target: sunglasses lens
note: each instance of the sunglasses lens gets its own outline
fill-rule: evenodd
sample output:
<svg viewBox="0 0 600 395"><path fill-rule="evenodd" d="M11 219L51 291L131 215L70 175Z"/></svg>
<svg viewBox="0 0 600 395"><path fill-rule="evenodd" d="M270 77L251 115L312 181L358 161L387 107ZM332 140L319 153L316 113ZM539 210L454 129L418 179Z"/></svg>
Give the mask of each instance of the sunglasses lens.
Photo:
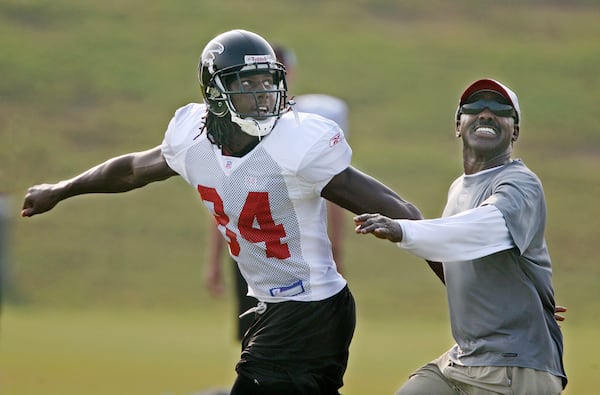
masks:
<svg viewBox="0 0 600 395"><path fill-rule="evenodd" d="M480 113L487 108L497 116L507 117L511 117L515 115L513 106L489 100L479 100L474 102L465 104L461 107L461 111L466 114L475 115Z"/></svg>

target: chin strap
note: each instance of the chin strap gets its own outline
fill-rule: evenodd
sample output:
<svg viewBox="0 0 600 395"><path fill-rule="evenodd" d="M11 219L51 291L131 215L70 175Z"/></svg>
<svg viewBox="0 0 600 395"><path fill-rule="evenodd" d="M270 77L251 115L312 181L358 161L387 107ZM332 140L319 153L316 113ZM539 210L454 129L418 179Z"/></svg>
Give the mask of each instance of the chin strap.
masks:
<svg viewBox="0 0 600 395"><path fill-rule="evenodd" d="M255 119L250 117L244 118L239 117L238 115L230 111L231 117L231 121L239 125L242 131L247 134L259 138L259 140L264 136L268 135L274 127L278 117L270 117L265 120L259 121Z"/></svg>
<svg viewBox="0 0 600 395"><path fill-rule="evenodd" d="M300 119L298 113L298 112L295 107L296 103L295 98L295 96L288 101L288 111L291 110L293 114L297 125L300 125Z"/></svg>

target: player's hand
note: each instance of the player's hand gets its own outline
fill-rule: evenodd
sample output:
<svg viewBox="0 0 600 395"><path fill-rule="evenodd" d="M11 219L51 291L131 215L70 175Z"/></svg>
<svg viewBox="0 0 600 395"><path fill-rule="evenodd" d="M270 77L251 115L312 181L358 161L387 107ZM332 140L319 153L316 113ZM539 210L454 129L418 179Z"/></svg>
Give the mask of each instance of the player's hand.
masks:
<svg viewBox="0 0 600 395"><path fill-rule="evenodd" d="M555 306L555 312L554 317L556 321L561 322L565 320L565 316L558 313L562 313L567 312L567 308L562 306Z"/></svg>
<svg viewBox="0 0 600 395"><path fill-rule="evenodd" d="M355 232L359 234L364 234L371 233L378 238L385 239L394 242L400 242L403 236L402 229L398 222L394 220L379 214L362 214L354 217L355 228Z"/></svg>
<svg viewBox="0 0 600 395"><path fill-rule="evenodd" d="M41 184L29 188L25 196L22 208L21 215L23 217L30 217L34 215L40 214L50 210L59 202L61 201L60 187L56 184Z"/></svg>

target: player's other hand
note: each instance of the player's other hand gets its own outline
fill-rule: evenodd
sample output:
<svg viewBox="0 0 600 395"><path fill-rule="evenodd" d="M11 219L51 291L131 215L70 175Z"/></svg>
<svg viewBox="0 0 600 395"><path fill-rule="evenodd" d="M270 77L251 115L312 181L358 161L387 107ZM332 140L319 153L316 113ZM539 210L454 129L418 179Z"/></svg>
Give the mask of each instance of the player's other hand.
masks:
<svg viewBox="0 0 600 395"><path fill-rule="evenodd" d="M385 239L394 242L400 242L403 236L402 229L398 222L385 216L378 214L362 214L354 217L355 229L355 233L362 234L371 233L378 238Z"/></svg>
<svg viewBox="0 0 600 395"><path fill-rule="evenodd" d="M29 188L25 196L22 208L21 215L23 217L30 217L34 215L43 213L50 210L61 200L60 193L60 189L57 184L41 184Z"/></svg>

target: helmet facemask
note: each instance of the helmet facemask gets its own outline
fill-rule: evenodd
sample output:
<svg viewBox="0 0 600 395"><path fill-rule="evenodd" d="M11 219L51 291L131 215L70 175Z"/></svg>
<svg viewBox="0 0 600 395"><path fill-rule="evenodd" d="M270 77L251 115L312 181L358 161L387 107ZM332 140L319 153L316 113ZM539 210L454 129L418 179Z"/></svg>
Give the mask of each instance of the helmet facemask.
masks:
<svg viewBox="0 0 600 395"><path fill-rule="evenodd" d="M244 133L260 138L270 133L285 106L287 87L285 76L285 67L281 64L264 58L265 61L254 63L247 63L241 66L237 65L220 70L214 73L205 93L209 103L209 110L218 117L230 116L232 122L236 123Z"/></svg>

